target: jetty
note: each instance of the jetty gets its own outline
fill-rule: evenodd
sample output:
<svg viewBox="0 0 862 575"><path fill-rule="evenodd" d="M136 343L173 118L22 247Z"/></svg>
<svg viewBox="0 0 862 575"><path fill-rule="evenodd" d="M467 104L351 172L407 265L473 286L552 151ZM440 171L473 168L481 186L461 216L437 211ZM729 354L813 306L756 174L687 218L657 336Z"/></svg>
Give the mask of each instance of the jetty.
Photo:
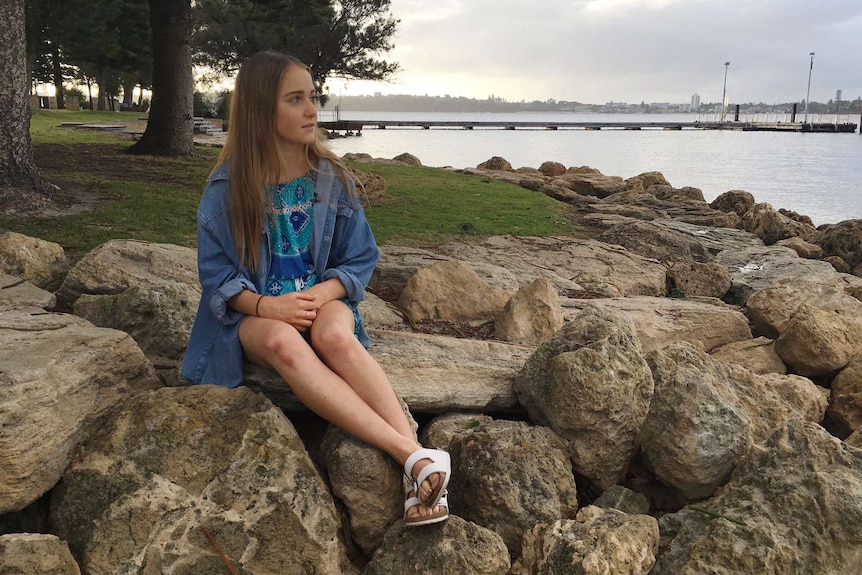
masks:
<svg viewBox="0 0 862 575"><path fill-rule="evenodd" d="M359 135L364 128L381 129L461 129L465 130L484 129L519 130L662 130L725 130L748 131L800 132L835 133L855 133L858 127L857 123L845 122L828 122L806 123L801 122L711 121L680 122L674 121L634 121L630 122L612 121L562 121L556 120L538 121L484 120L468 120L346 120L318 121L320 127L332 132L343 132L348 135Z"/></svg>

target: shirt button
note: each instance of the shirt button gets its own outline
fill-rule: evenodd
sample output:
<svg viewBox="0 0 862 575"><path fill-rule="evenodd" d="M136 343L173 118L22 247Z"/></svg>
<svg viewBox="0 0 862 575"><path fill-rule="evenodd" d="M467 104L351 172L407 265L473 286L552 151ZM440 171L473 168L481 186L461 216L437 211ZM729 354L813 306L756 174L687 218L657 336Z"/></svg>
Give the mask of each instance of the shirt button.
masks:
<svg viewBox="0 0 862 575"><path fill-rule="evenodd" d="M324 239L327 241L331 240L330 239L330 237L331 236L328 235L324 236Z"/></svg>

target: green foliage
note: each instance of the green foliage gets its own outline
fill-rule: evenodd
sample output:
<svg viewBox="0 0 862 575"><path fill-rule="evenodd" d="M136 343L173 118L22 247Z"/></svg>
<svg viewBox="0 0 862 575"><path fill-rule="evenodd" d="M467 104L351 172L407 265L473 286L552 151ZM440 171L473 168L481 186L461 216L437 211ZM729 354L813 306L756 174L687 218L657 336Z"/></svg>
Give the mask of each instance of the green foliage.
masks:
<svg viewBox="0 0 862 575"><path fill-rule="evenodd" d="M391 0L201 0L194 6L196 31L193 39L197 62L228 74L235 72L244 60L262 50L273 50L295 56L310 67L315 81L322 90L328 75L360 79L386 79L398 69L397 64L388 62L378 57L394 48L391 42L398 22L388 14Z"/></svg>

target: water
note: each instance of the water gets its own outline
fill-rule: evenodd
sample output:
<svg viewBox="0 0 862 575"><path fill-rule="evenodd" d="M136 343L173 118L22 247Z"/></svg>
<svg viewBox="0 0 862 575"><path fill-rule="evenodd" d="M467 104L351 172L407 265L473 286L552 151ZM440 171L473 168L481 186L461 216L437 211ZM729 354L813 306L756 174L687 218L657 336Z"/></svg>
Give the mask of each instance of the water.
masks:
<svg viewBox="0 0 862 575"><path fill-rule="evenodd" d="M580 129L537 130L388 128L381 130L368 126L361 136L330 140L330 147L340 155L353 151L387 159L407 151L429 166L473 167L493 156L502 156L515 167L537 167L549 159L568 166L590 166L606 174L626 178L648 171L660 171L674 187L692 186L700 188L708 202L727 190L742 189L752 193L758 202L767 202L777 209L786 208L811 217L815 225L862 218L862 134L787 133L699 130L666 131L658 129L585 131ZM544 114L540 113L490 114L343 112L340 119L385 120L615 121L620 122L696 121L698 116L681 114L665 115ZM831 121L834 117L808 117L811 122ZM772 114L768 121L790 121L782 115ZM858 118L842 118L858 124ZM714 119L701 117L701 122Z"/></svg>

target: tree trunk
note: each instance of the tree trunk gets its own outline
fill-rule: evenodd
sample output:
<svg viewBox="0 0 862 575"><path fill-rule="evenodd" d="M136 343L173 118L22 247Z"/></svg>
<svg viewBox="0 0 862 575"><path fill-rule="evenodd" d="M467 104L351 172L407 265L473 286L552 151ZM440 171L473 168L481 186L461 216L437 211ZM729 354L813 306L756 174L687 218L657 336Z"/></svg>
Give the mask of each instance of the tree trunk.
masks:
<svg viewBox="0 0 862 575"><path fill-rule="evenodd" d="M51 195L52 187L41 179L33 159L30 135L30 103L27 72L24 5L24 0L0 1L0 202L5 202L27 194Z"/></svg>
<svg viewBox="0 0 862 575"><path fill-rule="evenodd" d="M149 0L153 61L153 93L146 130L140 140L128 149L129 153L173 156L190 156L194 154L193 130L193 85L191 47L192 19L191 0Z"/></svg>
<svg viewBox="0 0 862 575"><path fill-rule="evenodd" d="M53 42L52 47L53 73L54 82L56 93L57 109L61 110L65 109L63 79L59 48L56 42Z"/></svg>

